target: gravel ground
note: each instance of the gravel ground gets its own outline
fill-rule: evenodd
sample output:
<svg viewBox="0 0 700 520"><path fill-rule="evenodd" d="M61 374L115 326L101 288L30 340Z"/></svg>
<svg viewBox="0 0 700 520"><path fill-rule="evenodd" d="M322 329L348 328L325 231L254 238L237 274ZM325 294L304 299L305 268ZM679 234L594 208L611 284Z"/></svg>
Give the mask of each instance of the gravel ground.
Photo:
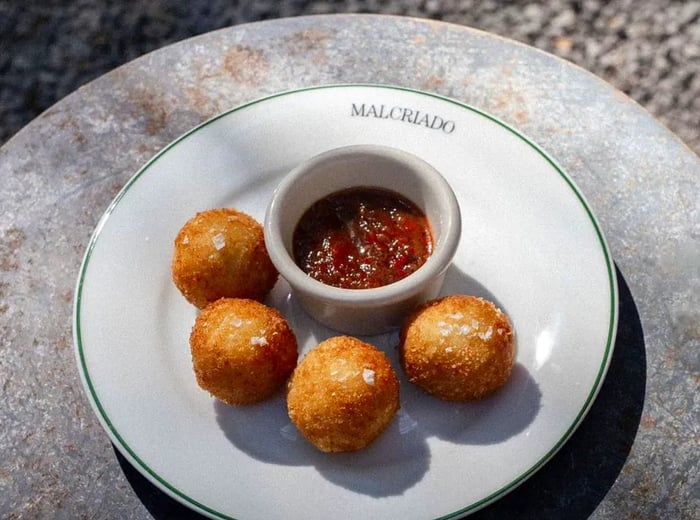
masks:
<svg viewBox="0 0 700 520"><path fill-rule="evenodd" d="M0 4L0 144L48 107L86 82L138 56L173 42L222 27L253 21L290 16L328 13L363 12L403 15L442 20L469 26L521 41L566 59L598 75L641 104L700 155L700 1L656 0L579 0L528 1L422 0L272 1L176 0L48 0L39 3L22 0L2 0Z"/></svg>

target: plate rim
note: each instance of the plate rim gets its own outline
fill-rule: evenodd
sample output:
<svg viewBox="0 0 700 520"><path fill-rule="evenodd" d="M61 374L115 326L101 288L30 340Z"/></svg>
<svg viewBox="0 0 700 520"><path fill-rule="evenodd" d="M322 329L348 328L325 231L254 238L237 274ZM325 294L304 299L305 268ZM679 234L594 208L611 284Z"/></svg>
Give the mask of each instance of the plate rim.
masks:
<svg viewBox="0 0 700 520"><path fill-rule="evenodd" d="M75 286L72 323L73 327L73 346L82 385L92 409L113 444L126 459L148 480L168 495L184 505L212 518L232 520L236 518L207 506L171 484L144 462L124 440L103 407L89 373L85 356L81 324L82 295L87 270L92 254L107 221L124 196L143 175L165 154L184 140L220 119L255 105L286 96L314 91L341 88L358 88L392 90L431 97L477 114L500 126L525 143L550 165L566 183L585 211L602 251L607 274L609 297L608 328L603 356L594 381L586 399L572 422L556 443L538 460L527 469L492 493L460 509L439 517L434 520L450 520L460 518L483 508L512 491L542 468L561 448L570 438L587 415L601 388L609 367L616 338L619 315L619 294L614 262L607 242L598 221L584 195L570 176L543 148L521 131L492 114L461 101L436 93L398 85L366 83L330 83L285 90L262 96L232 107L215 115L186 131L164 146L142 165L126 182L104 211L93 230L81 262Z"/></svg>

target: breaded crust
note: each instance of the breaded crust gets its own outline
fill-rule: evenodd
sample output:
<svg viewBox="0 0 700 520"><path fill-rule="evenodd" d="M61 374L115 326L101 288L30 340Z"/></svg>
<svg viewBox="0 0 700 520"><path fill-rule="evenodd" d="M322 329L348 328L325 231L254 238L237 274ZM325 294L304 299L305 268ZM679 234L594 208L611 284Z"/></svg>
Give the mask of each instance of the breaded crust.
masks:
<svg viewBox="0 0 700 520"><path fill-rule="evenodd" d="M255 403L271 397L278 389L282 388L296 366L298 353L296 337L286 321L278 311L253 300L223 298L209 305L199 313L190 336L190 344L193 367L199 386L220 400L232 405L241 405Z"/></svg>
<svg viewBox="0 0 700 520"><path fill-rule="evenodd" d="M353 451L364 448L374 441L389 424L399 408L399 384L397 376L385 354L373 346L348 336L337 336L322 342L305 356L295 370L288 384L287 402L289 417L306 439L322 451L329 452Z"/></svg>
<svg viewBox="0 0 700 520"><path fill-rule="evenodd" d="M417 309L406 321L400 333L400 344L401 362L409 380L431 394L444 400L457 401L479 399L488 395L506 383L511 374L515 356L515 344L513 330L507 316L491 302L474 296L452 295L428 303Z"/></svg>
<svg viewBox="0 0 700 520"><path fill-rule="evenodd" d="M187 300L200 309L222 297L248 298L262 301L275 284L278 274L267 253L261 224L247 214L231 208L209 210L198 213L181 228L174 241L174 252L171 266L173 282Z"/></svg>

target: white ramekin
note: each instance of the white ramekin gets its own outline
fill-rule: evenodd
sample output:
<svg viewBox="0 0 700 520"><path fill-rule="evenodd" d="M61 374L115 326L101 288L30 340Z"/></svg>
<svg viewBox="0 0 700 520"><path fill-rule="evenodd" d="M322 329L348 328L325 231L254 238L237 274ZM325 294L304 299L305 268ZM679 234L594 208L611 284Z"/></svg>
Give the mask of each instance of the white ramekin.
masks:
<svg viewBox="0 0 700 520"><path fill-rule="evenodd" d="M354 145L327 151L300 164L284 177L276 189L268 206L264 222L265 242L271 259L282 277L286 279L299 302L312 317L323 324L342 333L356 335L372 335L386 332L400 325L404 318L418 305L437 296L441 289L446 272L456 251L461 233L461 219L459 205L452 189L439 172L425 161L407 152L391 147L375 145ZM310 277L295 263L292 250L294 230L303 213L315 202L332 193L343 189L362 186L388 189L403 195L424 211L430 222L434 241L433 252L424 265L408 276L392 284L372 289L345 289L327 285Z"/></svg>

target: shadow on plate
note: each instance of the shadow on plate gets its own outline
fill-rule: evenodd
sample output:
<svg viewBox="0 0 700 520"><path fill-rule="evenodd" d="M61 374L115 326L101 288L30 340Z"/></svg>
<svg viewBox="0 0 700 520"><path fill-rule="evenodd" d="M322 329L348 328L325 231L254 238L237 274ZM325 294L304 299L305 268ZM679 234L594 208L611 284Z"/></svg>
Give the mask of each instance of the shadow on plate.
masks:
<svg viewBox="0 0 700 520"><path fill-rule="evenodd" d="M366 449L352 453L328 454L319 451L304 439L288 418L284 396L280 395L259 405L235 408L217 401L214 405L219 426L233 445L253 458L268 463L288 465L313 466L327 479L336 484L370 496L380 497L400 494L420 480L429 467L429 453L425 437L412 428L406 428L400 413L398 420L394 420L378 439Z"/></svg>
<svg viewBox="0 0 700 520"><path fill-rule="evenodd" d="M516 517L522 519L565 518L577 520L588 518L607 493L619 474L629 453L639 425L644 401L646 374L646 358L642 327L637 309L623 275L616 269L619 291L619 317L617 339L606 379L586 418L557 454L531 477L514 490L490 505L470 515L470 520L487 520ZM526 427L539 404L539 395L536 385L524 368L516 366L513 381L529 395L517 423L507 431L496 432L486 436L454 431L445 422L421 433L414 427L422 421L419 413L402 411L387 432L361 456L346 454L340 457L352 457L357 472L337 471L338 464L329 464L328 459L309 446L291 454L281 444L263 452L249 441L252 437L240 438L242 433L226 422L232 419L220 404L222 427L239 448L250 450L250 455L287 464L315 464L319 471L332 482L376 496L384 496L396 493L420 479L428 468L430 460L425 440L428 435L436 435L456 442L477 443L495 442ZM178 518L189 520L204 518L162 492L135 469L114 449L125 476L137 495L155 519ZM386 449L394 435L403 435L404 445L419 459L400 483L387 483L385 488L377 488L375 483L389 480L375 477L371 483L360 475L367 470L385 471L376 462L378 452ZM267 414L269 427L278 429L291 438L299 434L288 424L283 406L273 400L266 405L278 408L278 414ZM405 456L394 448L395 453L387 455L389 464Z"/></svg>
<svg viewBox="0 0 700 520"><path fill-rule="evenodd" d="M421 480L429 468L431 459L428 440L433 437L464 445L481 445L498 443L525 430L536 416L540 406L540 390L524 366L517 364L507 385L491 396L478 402L460 403L439 401L409 383L400 367L398 347L399 338L396 332L363 338L386 353L400 380L401 408L396 418L382 435L366 449L357 452L331 455L320 452L308 443L289 420L283 395L253 406L233 408L215 400L214 406L219 426L231 443L254 459L273 464L312 466L327 480L352 491L375 497L399 496ZM449 272L445 285L450 291L480 295L495 302L495 296L479 283L453 267ZM326 329L313 332L316 341L337 333ZM293 318L299 306L290 305L284 314ZM305 333L305 327L295 327L298 335ZM300 343L305 343L308 338L300 337Z"/></svg>

